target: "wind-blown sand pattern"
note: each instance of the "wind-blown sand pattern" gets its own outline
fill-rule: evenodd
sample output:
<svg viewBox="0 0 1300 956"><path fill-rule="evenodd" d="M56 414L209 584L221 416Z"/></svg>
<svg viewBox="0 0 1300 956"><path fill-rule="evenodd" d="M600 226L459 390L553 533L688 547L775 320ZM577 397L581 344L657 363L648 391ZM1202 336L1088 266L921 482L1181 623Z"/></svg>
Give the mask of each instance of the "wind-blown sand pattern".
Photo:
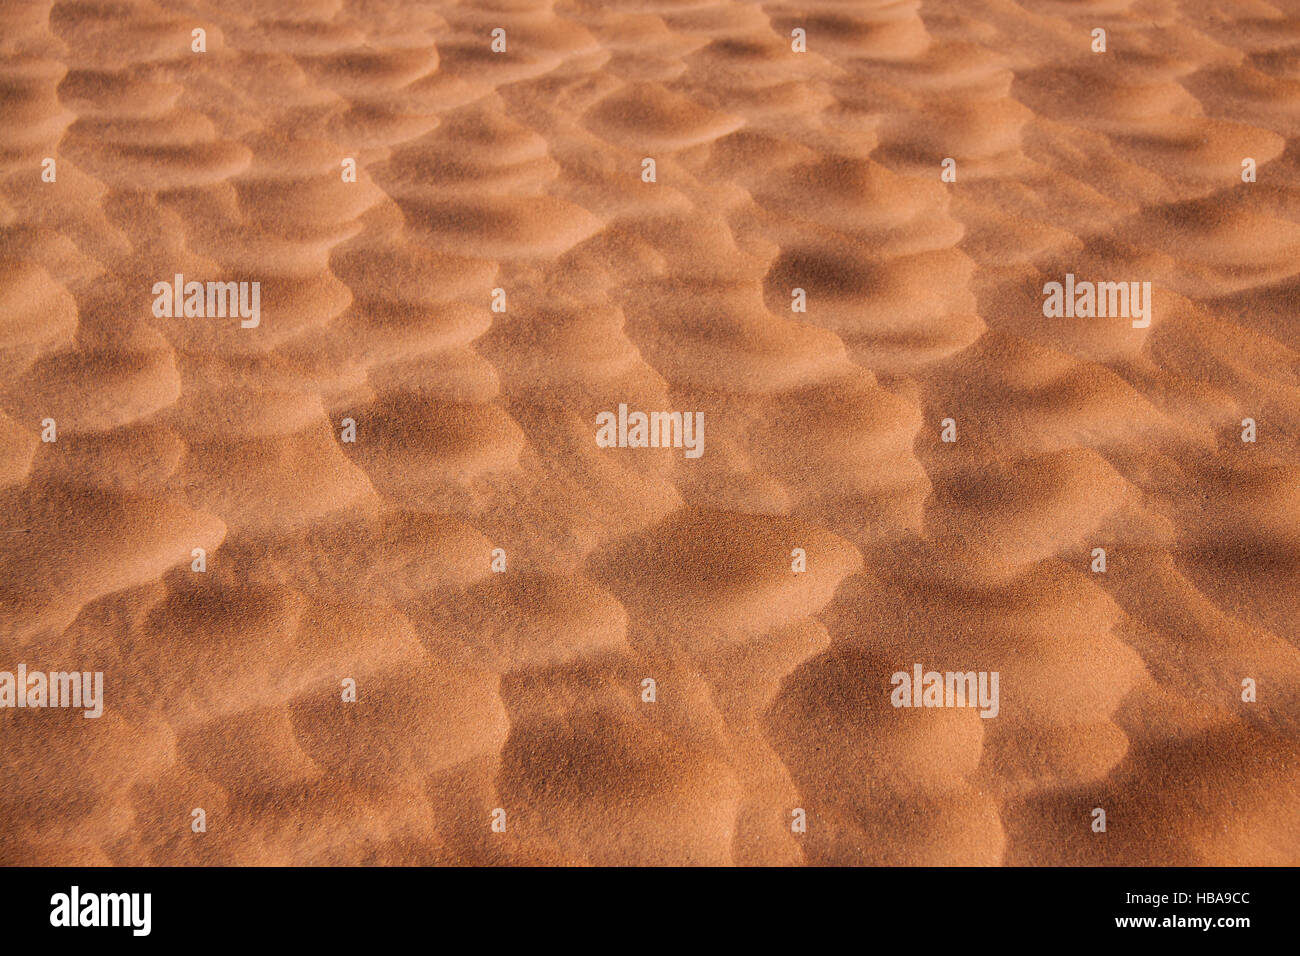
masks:
<svg viewBox="0 0 1300 956"><path fill-rule="evenodd" d="M0 19L0 666L104 672L104 716L65 709L0 710L0 862L8 864L1300 864L1300 15L1279 3L1158 0L895 2L230 0L221 4L82 0L8 4ZM616 406L703 411L707 452L597 447L594 416ZM1001 710L893 708L889 676L913 666L1001 673ZM1044 317L1043 285L1064 276L1152 283L1152 320ZM261 320L155 317L152 284L187 279L261 282Z"/></svg>

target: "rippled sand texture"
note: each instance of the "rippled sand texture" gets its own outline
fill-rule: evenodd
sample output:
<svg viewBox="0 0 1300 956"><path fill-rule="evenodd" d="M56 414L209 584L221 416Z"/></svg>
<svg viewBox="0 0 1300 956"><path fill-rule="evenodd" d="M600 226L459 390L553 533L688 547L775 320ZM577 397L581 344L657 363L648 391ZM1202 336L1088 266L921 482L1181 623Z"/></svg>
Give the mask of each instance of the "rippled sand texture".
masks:
<svg viewBox="0 0 1300 956"><path fill-rule="evenodd" d="M0 668L104 670L106 713L0 710L0 863L1300 864L1300 15L1254 0L868 2L241 0L211 4L82 0L5 5L0 31ZM704 411L706 453L597 448L594 415L618 406ZM889 706L891 672L925 668L1000 671L1001 713ZM262 282L262 321L154 318L152 283L185 277ZM1154 320L1043 318L1041 288L1064 277L1154 283ZM1107 549L1107 573L1089 571L1092 548ZM193 548L208 549L207 573L190 571ZM1244 417L1258 421L1258 442L1239 441ZM791 52L792 29L807 29L808 53ZM1241 182L1242 158L1257 160L1258 183ZM493 28L507 29L507 53L490 52ZM1093 28L1108 30L1108 52L1090 51ZM939 181L944 157L957 160L958 182ZM791 312L793 287L807 290L807 314ZM57 159L57 182L40 181L42 158ZM190 52L193 28L207 30L207 53ZM807 573L791 573L792 549L807 550ZM507 313L491 312L491 289L506 289ZM42 419L57 420L57 443L40 441Z"/></svg>

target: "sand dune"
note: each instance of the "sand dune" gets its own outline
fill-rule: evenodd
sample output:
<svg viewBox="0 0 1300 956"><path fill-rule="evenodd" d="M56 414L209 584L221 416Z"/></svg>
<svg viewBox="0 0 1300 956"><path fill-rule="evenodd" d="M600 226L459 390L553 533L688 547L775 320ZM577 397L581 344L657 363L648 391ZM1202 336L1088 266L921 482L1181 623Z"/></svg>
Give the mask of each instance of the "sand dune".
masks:
<svg viewBox="0 0 1300 956"><path fill-rule="evenodd" d="M1300 19L1286 3L1134 2L563 0L456 2L49 0L0 9L0 669L103 671L105 712L0 707L0 862L8 864L1300 864L1300 165ZM998 712L893 703L890 676L923 668L1000 675ZM619 410L703 413L703 449L599 445L597 415ZM1065 278L1151 285L1146 315L1049 316L1043 286ZM159 314L152 289L179 276L202 283L258 282L259 314Z"/></svg>

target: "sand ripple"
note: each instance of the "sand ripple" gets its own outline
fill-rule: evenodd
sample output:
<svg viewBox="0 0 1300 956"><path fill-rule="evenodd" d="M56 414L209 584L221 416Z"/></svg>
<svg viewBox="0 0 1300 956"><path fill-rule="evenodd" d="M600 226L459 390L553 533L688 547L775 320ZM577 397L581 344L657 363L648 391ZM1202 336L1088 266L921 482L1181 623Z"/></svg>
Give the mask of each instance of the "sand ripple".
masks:
<svg viewBox="0 0 1300 956"><path fill-rule="evenodd" d="M0 712L0 863L1293 864L1300 862L1300 615L1300 378L1300 195L1292 140L1300 135L1300 23L1279 5L1163 4L673 0L465 3L65 0L0 8L0 667L103 669L109 705L99 721L68 712ZM1001 672L1001 715L890 707L889 674L913 665ZM593 416L618 406L704 411L707 451L597 449ZM1040 289L1063 275L1153 283L1154 321L1045 319ZM262 323L154 317L149 290L174 276L262 282ZM1094 26L1108 29L1108 53L1089 51ZM1257 421L1258 442L1239 441L1244 417ZM1108 810L1107 834L1089 828L1096 806ZM201 805L209 832L188 829Z"/></svg>

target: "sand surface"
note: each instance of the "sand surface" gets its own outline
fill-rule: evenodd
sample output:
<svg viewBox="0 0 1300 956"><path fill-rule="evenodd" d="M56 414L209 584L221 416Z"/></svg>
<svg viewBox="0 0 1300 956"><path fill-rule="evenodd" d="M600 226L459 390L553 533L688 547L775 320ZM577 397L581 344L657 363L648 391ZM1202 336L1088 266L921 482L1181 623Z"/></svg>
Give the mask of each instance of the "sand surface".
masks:
<svg viewBox="0 0 1300 956"><path fill-rule="evenodd" d="M67 709L0 709L0 862L52 864L1300 864L1300 10L1257 0L480 2L81 0L0 7L0 669L103 671L104 716ZM597 447L596 415L618 407L703 412L705 451ZM891 673L926 668L1000 673L1000 712L891 706ZM1152 283L1151 320L1043 316L1043 285L1065 277ZM260 282L260 325L220 317L156 317L152 287L184 278Z"/></svg>

